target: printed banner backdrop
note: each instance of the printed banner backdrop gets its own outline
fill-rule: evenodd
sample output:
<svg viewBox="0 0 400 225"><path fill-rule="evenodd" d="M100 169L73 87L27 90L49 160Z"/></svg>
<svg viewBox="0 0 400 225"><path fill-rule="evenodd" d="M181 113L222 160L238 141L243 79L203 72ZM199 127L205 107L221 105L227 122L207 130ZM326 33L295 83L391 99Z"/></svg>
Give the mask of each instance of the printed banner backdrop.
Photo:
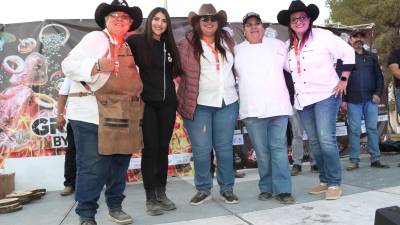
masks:
<svg viewBox="0 0 400 225"><path fill-rule="evenodd" d="M6 167L5 160L11 158L37 157L63 155L67 147L66 133L62 133L55 128L56 120L56 110L58 91L64 79L60 64L67 54L81 39L85 34L98 28L93 20L48 20L36 22L0 25L0 61L1 65L0 72L0 169ZM178 115L169 150L169 176L189 175L193 174L190 143L182 120ZM245 127L238 121L234 139L235 161L238 166L247 168L256 166L255 154L251 146ZM172 24L176 41L182 40L186 31L191 28L186 18L173 18ZM140 155L133 155L128 172L128 181L141 181L140 164ZM285 41L288 37L287 28L277 24L270 24L266 30L266 36L275 37ZM341 149L345 148L347 142L346 137L347 131L345 119L341 118L338 124L338 133ZM228 28L238 44L244 40L241 23L231 23ZM348 30L328 28L345 40L349 39ZM370 45L373 31L367 28L368 36L367 49ZM386 122L380 124L380 134L386 133ZM382 122L387 120L387 115L382 115Z"/></svg>

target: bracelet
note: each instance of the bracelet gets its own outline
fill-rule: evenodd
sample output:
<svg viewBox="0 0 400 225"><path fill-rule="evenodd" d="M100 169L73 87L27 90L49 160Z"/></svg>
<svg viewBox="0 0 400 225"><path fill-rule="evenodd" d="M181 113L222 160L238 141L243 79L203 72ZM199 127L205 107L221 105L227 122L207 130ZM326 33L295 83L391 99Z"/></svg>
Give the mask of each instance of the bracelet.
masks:
<svg viewBox="0 0 400 225"><path fill-rule="evenodd" d="M101 69L99 61L96 61L95 65L96 67L97 72L100 72L101 70Z"/></svg>

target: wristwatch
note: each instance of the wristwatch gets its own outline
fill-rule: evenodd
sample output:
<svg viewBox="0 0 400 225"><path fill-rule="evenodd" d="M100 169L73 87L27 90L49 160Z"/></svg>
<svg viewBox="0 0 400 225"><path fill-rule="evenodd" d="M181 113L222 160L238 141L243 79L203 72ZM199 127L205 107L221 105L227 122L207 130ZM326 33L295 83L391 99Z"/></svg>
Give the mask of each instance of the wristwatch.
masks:
<svg viewBox="0 0 400 225"><path fill-rule="evenodd" d="M348 78L343 76L341 76L340 79L342 81L347 81Z"/></svg>

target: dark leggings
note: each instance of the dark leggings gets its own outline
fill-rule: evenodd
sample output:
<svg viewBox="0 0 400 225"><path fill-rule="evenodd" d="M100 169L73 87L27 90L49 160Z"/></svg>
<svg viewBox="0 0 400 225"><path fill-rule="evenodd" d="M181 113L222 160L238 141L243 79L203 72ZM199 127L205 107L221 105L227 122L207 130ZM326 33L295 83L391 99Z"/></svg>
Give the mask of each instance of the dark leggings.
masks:
<svg viewBox="0 0 400 225"><path fill-rule="evenodd" d="M177 102L175 101L170 102L157 101L153 102L146 102L144 111L143 122L143 132L144 148L142 154L141 167L144 185L145 189L154 189L157 187L162 187L166 186L167 179L169 144L172 134L175 122L176 116Z"/></svg>
<svg viewBox="0 0 400 225"><path fill-rule="evenodd" d="M73 133L72 127L69 122L67 125L67 137L68 145L67 150L65 155L64 174L65 180L64 182L64 186L69 186L75 188L76 170L76 152Z"/></svg>

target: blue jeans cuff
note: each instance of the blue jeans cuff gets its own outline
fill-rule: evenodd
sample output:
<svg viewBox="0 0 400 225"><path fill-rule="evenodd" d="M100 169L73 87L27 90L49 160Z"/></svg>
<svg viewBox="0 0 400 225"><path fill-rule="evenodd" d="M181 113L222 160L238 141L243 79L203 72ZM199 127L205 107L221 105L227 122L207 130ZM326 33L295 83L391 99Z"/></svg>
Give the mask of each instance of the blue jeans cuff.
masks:
<svg viewBox="0 0 400 225"><path fill-rule="evenodd" d="M82 223L88 221L95 221L95 218L92 218L80 217L80 223Z"/></svg>
<svg viewBox="0 0 400 225"><path fill-rule="evenodd" d="M211 190L197 190L197 192L207 194L205 195L210 195L211 194Z"/></svg>
<svg viewBox="0 0 400 225"><path fill-rule="evenodd" d="M120 211L122 210L122 206L118 206L120 207L114 207L110 208L112 207L109 208L109 212L113 212Z"/></svg>
<svg viewBox="0 0 400 225"><path fill-rule="evenodd" d="M360 159L350 159L350 162L353 163L359 163L360 161Z"/></svg>
<svg viewBox="0 0 400 225"><path fill-rule="evenodd" d="M222 193L229 191L233 191L233 188L228 188L224 189L220 189L220 194L224 194Z"/></svg>

